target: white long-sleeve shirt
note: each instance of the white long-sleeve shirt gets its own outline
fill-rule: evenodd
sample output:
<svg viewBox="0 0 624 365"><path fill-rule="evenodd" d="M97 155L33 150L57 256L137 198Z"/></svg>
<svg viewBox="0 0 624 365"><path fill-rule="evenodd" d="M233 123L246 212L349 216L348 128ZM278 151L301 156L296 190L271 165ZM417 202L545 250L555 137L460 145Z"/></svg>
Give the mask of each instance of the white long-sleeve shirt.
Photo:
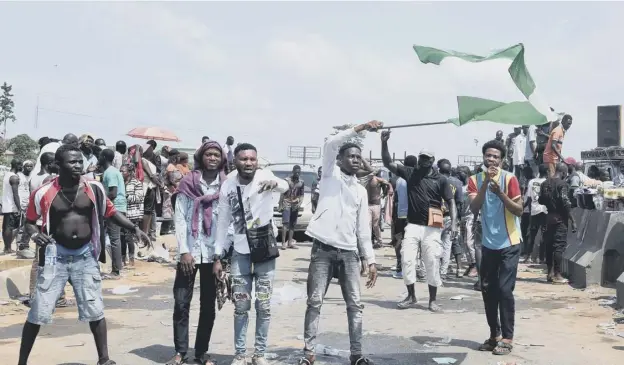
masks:
<svg viewBox="0 0 624 365"><path fill-rule="evenodd" d="M288 190L289 186L287 182L277 177L269 170L257 169L254 178L248 185L239 185L238 174L230 173L227 180L221 186L218 209L218 219L215 244L215 254L223 255L228 250L232 243L228 238L228 228L232 222L234 232L233 237L234 250L241 254L250 254L249 247L246 236L245 228L254 228L272 224L273 210L276 198L272 191L258 192L260 188L259 183L265 181L273 181L278 184L274 191L280 194ZM241 211L237 191L237 186L241 187L241 192L245 213L244 219ZM273 223L273 231L276 236L277 230Z"/></svg>
<svg viewBox="0 0 624 365"><path fill-rule="evenodd" d="M361 256L365 257L369 264L375 263L375 256L371 240L370 223L370 216L368 208L368 198L366 189L360 184L355 176L344 174L336 164L336 157L341 145L351 138L357 135L354 129L349 129L332 136L327 139L323 148L322 176L321 176L318 206L306 232L307 235L324 243L342 250L357 251L359 246Z"/></svg>

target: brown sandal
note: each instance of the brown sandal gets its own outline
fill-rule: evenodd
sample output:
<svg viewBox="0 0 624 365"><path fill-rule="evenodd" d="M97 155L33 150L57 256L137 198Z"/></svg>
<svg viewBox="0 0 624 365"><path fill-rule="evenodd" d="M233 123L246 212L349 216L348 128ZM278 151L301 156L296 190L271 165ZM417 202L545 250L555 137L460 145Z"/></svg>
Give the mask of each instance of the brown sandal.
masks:
<svg viewBox="0 0 624 365"><path fill-rule="evenodd" d="M496 346L492 351L492 354L497 355L508 355L512 352L513 346L511 343L500 341L499 340Z"/></svg>

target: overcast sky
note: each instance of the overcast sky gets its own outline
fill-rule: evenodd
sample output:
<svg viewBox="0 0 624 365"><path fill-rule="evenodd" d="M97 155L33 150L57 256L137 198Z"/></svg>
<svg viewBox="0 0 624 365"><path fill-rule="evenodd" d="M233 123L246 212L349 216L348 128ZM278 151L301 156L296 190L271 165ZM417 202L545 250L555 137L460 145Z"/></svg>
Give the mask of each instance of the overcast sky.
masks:
<svg viewBox="0 0 624 365"><path fill-rule="evenodd" d="M197 147L203 134L223 142L228 134L257 146L260 154L272 160L286 160L287 145L319 146L334 125L378 119L393 124L443 120L457 115L456 105L449 103L449 91L431 76L433 66L420 64L411 46L417 44L481 54L521 42L525 43L527 64L541 93L555 108L572 114L575 120L564 145L564 155L579 157L579 151L596 146L596 106L624 103L622 62L624 54L622 46L624 3L540 3L536 2L428 3L223 2L189 3L1 3L0 30L3 36L0 58L0 79L14 86L17 122L7 128L9 137L25 132L35 138L89 132L112 144L134 126L163 126L176 131L186 147ZM424 147L435 151L437 157L456 161L456 155L480 155L480 144L493 137L499 127L511 133L511 127L482 122L462 127L441 126L396 130L389 145L396 154L416 153ZM365 140L365 149L379 155L379 136L373 134ZM38 125L35 129L35 114L37 95L40 107Z"/></svg>

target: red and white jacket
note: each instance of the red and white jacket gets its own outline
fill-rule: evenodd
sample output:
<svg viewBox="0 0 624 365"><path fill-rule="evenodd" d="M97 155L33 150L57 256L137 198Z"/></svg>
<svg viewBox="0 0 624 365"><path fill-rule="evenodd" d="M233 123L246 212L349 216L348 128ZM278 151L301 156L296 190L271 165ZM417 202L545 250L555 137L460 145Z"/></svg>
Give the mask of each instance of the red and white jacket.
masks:
<svg viewBox="0 0 624 365"><path fill-rule="evenodd" d="M92 226L91 244L94 257L105 263L105 255L100 256L104 242L102 239L103 235L103 219L113 216L116 212L114 205L107 196L104 188L100 182L81 177L79 184L84 185L84 190L93 203ZM46 234L50 233L48 225L50 210L52 203L61 189L61 187L58 182L58 176L31 193L26 215L27 220L35 222L40 218L42 219L42 232ZM102 210L99 213L97 207ZM100 189L98 193L95 189ZM98 197L99 195L100 201L98 202Z"/></svg>

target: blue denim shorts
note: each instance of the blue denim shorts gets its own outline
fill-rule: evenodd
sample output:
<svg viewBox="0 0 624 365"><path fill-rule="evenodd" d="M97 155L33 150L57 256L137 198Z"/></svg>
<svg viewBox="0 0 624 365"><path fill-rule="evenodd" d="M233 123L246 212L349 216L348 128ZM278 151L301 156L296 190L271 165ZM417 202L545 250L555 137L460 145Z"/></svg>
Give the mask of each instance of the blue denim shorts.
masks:
<svg viewBox="0 0 624 365"><path fill-rule="evenodd" d="M89 249L87 253L79 255L58 255L55 276L51 279L46 280L43 276L43 267L38 267L36 288L27 318L28 322L39 325L52 323L52 316L55 311L56 303L63 291L67 282L71 284L75 294L80 321L88 322L97 321L104 318L104 307L102 295L102 281L99 265Z"/></svg>

